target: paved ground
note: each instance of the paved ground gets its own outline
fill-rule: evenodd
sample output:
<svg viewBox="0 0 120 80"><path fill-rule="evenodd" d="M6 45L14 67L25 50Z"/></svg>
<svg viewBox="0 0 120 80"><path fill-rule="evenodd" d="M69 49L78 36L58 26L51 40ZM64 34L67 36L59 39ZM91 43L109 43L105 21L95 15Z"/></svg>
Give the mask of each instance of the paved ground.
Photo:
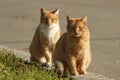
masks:
<svg viewBox="0 0 120 80"><path fill-rule="evenodd" d="M62 33L66 31L66 15L69 15L73 17L83 17L87 15L88 17L88 23L91 34L91 43L92 59L92 63L89 68L88 71L101 74L111 78L115 78L116 80L120 80L120 50L119 52L120 46L120 1L118 0L47 0L49 1L43 0L0 0L0 45L6 45L6 46L19 49L23 49L28 47L32 39L34 32L34 31L38 25L39 24L40 8L43 7L49 10L52 10L56 8L60 8L60 21L61 31Z"/></svg>
<svg viewBox="0 0 120 80"><path fill-rule="evenodd" d="M87 74L83 75L73 76L69 77L72 78L70 80L73 78L75 78L77 80L114 80L116 79L106 77L106 76L99 74L100 73L87 72ZM18 50L12 48L12 49L5 46L0 45L0 52L4 50L5 48L9 54L9 51L11 53L12 51L12 54L16 55L17 58L21 58L26 61L29 62L30 62L30 57L31 57L30 53L24 51ZM43 67L46 69L51 69L49 68L45 67L47 68ZM44 59L44 61L45 61L45 60ZM53 68L54 68L54 67L53 66Z"/></svg>

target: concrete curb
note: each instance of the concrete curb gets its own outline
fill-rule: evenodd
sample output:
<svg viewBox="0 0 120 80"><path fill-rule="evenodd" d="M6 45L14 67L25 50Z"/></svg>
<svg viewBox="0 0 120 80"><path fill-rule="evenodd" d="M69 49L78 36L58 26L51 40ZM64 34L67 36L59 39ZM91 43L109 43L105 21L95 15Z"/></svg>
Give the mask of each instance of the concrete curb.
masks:
<svg viewBox="0 0 120 80"><path fill-rule="evenodd" d="M71 76L72 78L76 78L78 80L116 80L114 79L110 79L106 77L103 75L96 73L88 72L87 74L83 75L75 76ZM21 58L26 61L30 62L30 55L31 57L30 53L18 50L9 48L5 46L1 46L0 44L0 50L4 50L4 49L11 52L17 56L15 57Z"/></svg>
<svg viewBox="0 0 120 80"><path fill-rule="evenodd" d="M16 57L21 58L26 61L30 62L30 57L31 57L30 53L19 50L14 49L6 47L7 46L1 46L0 44L0 50L4 50L4 49L8 51L8 52L12 52L15 56L16 54Z"/></svg>

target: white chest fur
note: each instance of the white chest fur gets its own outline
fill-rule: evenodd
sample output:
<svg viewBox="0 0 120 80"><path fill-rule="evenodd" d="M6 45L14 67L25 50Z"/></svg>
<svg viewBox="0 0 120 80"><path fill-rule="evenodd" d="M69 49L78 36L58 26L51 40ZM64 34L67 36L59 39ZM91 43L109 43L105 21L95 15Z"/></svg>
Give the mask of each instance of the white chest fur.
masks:
<svg viewBox="0 0 120 80"><path fill-rule="evenodd" d="M48 26L44 24L40 24L40 31L48 38L50 43L52 43L53 39L55 35L59 30L59 24L53 24L49 26Z"/></svg>

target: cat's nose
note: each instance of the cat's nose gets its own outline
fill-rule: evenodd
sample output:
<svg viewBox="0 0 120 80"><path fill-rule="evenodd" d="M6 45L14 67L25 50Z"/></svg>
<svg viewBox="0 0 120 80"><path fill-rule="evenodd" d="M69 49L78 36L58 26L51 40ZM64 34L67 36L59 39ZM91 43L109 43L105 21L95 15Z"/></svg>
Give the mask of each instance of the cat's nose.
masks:
<svg viewBox="0 0 120 80"><path fill-rule="evenodd" d="M75 33L78 34L79 34L79 30L77 29L75 29Z"/></svg>
<svg viewBox="0 0 120 80"><path fill-rule="evenodd" d="M48 27L49 26L51 25L51 21L49 19L47 22Z"/></svg>

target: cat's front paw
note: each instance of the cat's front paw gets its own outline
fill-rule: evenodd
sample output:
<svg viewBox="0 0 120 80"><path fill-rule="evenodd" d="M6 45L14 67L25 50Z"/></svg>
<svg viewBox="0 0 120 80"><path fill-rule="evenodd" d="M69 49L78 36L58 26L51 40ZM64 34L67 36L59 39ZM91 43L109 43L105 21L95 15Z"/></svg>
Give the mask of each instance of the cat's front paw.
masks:
<svg viewBox="0 0 120 80"><path fill-rule="evenodd" d="M86 74L86 70L82 70L78 72L80 73L78 74Z"/></svg>
<svg viewBox="0 0 120 80"><path fill-rule="evenodd" d="M46 63L42 65L42 68L49 70L50 70L55 67L51 66L53 65L49 63Z"/></svg>
<svg viewBox="0 0 120 80"><path fill-rule="evenodd" d="M45 67L52 67L52 64L50 63L43 63L42 66Z"/></svg>
<svg viewBox="0 0 120 80"><path fill-rule="evenodd" d="M45 63L45 66L48 67L52 67L52 63Z"/></svg>
<svg viewBox="0 0 120 80"><path fill-rule="evenodd" d="M72 71L71 76L76 76L80 74L77 72L73 72Z"/></svg>

